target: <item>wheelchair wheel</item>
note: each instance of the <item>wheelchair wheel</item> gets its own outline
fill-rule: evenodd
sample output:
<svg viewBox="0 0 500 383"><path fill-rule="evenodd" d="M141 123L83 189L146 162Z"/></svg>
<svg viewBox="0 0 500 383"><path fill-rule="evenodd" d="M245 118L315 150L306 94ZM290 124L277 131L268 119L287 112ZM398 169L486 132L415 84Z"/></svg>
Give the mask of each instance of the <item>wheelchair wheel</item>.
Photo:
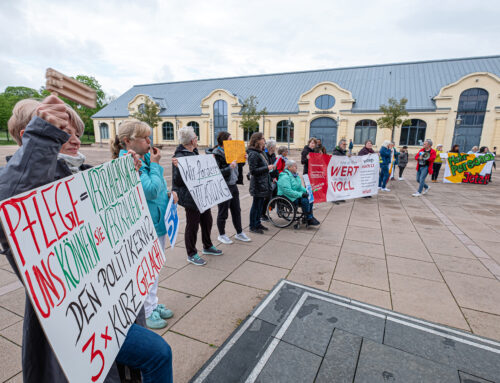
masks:
<svg viewBox="0 0 500 383"><path fill-rule="evenodd" d="M294 222L296 215L296 209L292 202L286 198L279 196L274 198L268 203L267 210L267 214L269 219L274 226L281 228L286 228Z"/></svg>

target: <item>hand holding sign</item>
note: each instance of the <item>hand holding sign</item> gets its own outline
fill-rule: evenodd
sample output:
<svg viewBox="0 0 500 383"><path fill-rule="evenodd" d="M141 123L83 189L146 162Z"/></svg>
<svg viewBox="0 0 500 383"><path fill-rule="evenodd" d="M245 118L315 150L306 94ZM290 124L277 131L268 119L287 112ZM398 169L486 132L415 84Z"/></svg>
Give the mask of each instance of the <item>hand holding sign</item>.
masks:
<svg viewBox="0 0 500 383"><path fill-rule="evenodd" d="M45 121L53 125L58 128L62 129L66 127L69 121L69 117L65 103L56 96L51 95L45 98L41 104L36 110L36 115Z"/></svg>

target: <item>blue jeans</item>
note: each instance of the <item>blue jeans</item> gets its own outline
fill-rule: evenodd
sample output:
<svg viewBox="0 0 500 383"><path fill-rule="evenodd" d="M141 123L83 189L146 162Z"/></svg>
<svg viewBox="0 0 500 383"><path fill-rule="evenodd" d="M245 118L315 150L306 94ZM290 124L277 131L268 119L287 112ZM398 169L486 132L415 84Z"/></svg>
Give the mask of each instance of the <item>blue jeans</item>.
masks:
<svg viewBox="0 0 500 383"><path fill-rule="evenodd" d="M293 203L297 206L300 204L302 207L302 209L307 218L310 219L313 217L312 210L312 204L310 203L308 198L297 198Z"/></svg>
<svg viewBox="0 0 500 383"><path fill-rule="evenodd" d="M120 363L141 371L143 383L169 383L173 382L172 365L172 352L170 347L166 341L160 336L154 332L136 324L132 324L123 344L115 360Z"/></svg>
<svg viewBox="0 0 500 383"><path fill-rule="evenodd" d="M389 165L387 164L380 164L379 184L379 187L384 188L386 188L386 185L389 178Z"/></svg>
<svg viewBox="0 0 500 383"><path fill-rule="evenodd" d="M422 193L423 189L427 189L430 187L425 183L425 179L428 174L428 166L419 166L419 168L417 172L416 179L419 184L418 192L421 193Z"/></svg>
<svg viewBox="0 0 500 383"><path fill-rule="evenodd" d="M254 229L258 228L261 224L260 217L261 217L264 206L265 197L253 197L253 202L250 211L250 229Z"/></svg>

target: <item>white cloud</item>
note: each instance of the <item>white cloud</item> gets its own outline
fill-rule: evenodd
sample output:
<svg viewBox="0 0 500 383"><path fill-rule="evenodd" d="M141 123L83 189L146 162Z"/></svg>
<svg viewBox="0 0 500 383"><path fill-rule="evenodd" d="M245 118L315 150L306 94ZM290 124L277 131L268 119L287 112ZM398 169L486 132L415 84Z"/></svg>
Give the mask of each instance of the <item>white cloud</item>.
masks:
<svg viewBox="0 0 500 383"><path fill-rule="evenodd" d="M140 2L130 0L45 1L21 0L16 2L0 2L0 24L3 30L0 45L0 90L10 85L22 85L37 88L44 84L44 70L50 66L68 75L85 74L96 76L108 94L118 95L135 84L325 68L382 63L497 54L500 31L496 26L500 13L495 1L402 1L296 0L257 0L250 2L238 2L222 0L177 2L144 0Z"/></svg>

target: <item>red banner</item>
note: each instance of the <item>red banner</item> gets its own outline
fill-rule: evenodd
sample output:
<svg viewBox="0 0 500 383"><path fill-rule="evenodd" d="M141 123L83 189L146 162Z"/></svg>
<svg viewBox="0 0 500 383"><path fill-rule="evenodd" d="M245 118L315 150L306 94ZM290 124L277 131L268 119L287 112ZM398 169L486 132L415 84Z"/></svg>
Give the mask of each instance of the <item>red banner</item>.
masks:
<svg viewBox="0 0 500 383"><path fill-rule="evenodd" d="M314 202L317 203L326 202L327 188L328 190L327 173L328 165L330 161L331 155L315 153L309 153L308 170L308 174L313 191L314 198Z"/></svg>

